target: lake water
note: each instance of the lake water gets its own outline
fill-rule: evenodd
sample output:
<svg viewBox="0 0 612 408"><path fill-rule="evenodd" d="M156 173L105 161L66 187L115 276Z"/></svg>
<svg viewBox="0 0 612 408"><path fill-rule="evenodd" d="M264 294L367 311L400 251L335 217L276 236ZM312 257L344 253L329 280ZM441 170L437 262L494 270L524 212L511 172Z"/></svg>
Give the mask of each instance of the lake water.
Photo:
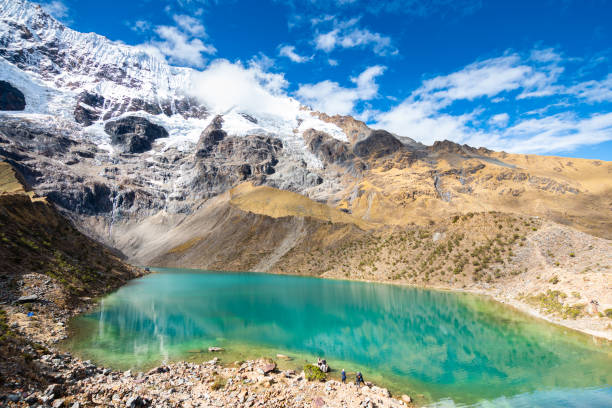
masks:
<svg viewBox="0 0 612 408"><path fill-rule="evenodd" d="M203 361L214 357L206 351L210 345L227 348L227 353L214 354L227 362L282 353L295 358L288 365L300 366L321 356L327 359L334 370L363 371L365 378L385 386L396 392L406 393L441 406L471 404L486 406L573 406L612 407L612 347L582 334L537 320L479 296L369 283L250 273L225 273L164 269L130 283L102 300L99 310L76 319L71 325L73 333L67 345L77 355L117 369L145 369L165 361L186 360Z"/></svg>

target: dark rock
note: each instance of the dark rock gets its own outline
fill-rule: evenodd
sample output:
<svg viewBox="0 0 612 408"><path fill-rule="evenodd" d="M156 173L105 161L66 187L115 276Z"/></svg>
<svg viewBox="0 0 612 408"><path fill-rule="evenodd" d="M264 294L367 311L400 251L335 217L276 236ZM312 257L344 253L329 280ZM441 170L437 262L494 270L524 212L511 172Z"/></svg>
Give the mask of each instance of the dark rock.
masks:
<svg viewBox="0 0 612 408"><path fill-rule="evenodd" d="M84 125L87 126L100 119L101 111L104 105L105 99L101 95L93 94L85 91L79 95L74 113L75 121Z"/></svg>
<svg viewBox="0 0 612 408"><path fill-rule="evenodd" d="M216 144L225 138L227 134L222 128L223 122L223 118L221 115L217 115L201 134L196 147L196 156L203 157L209 156Z"/></svg>
<svg viewBox="0 0 612 408"><path fill-rule="evenodd" d="M14 87L9 83L5 81L0 80L0 110L7 111L23 111L26 106L26 102L24 94L18 89Z"/></svg>
<svg viewBox="0 0 612 408"><path fill-rule="evenodd" d="M126 407L129 408L137 408L146 407L150 406L151 402L147 399L143 398L139 396L133 396L128 399L126 403Z"/></svg>
<svg viewBox="0 0 612 408"><path fill-rule="evenodd" d="M304 132L304 138L309 149L326 164L335 163L340 164L354 159L354 155L350 150L349 144L335 139L326 133L312 129L309 129Z"/></svg>
<svg viewBox="0 0 612 408"><path fill-rule="evenodd" d="M21 399L21 395L19 394L9 394L7 398L9 401L14 402L19 402Z"/></svg>
<svg viewBox="0 0 612 408"><path fill-rule="evenodd" d="M371 157L378 158L393 153L402 149L403 145L400 141L389 132L382 130L375 130L366 138L356 143L353 150L356 155L360 157Z"/></svg>
<svg viewBox="0 0 612 408"><path fill-rule="evenodd" d="M168 132L161 126L152 123L145 118L134 116L130 116L117 120L107 122L105 126L105 132L112 136L112 144L122 146L125 151L131 153L141 153L150 149L152 141L159 138L163 138L168 136Z"/></svg>

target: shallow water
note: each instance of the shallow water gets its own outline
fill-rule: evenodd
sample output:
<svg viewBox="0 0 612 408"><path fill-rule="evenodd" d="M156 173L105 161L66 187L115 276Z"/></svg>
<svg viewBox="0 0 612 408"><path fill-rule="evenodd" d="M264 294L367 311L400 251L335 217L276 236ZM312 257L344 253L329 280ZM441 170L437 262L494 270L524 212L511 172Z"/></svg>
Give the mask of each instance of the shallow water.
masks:
<svg viewBox="0 0 612 408"><path fill-rule="evenodd" d="M224 273L166 269L133 282L103 299L99 310L72 321L73 334L67 346L80 356L120 369L149 367L164 361L182 360L208 360L213 356L205 351L210 346L225 347L224 361L231 361L281 353L293 356L296 367L320 355L328 359L332 368L364 372L365 379L381 382L393 391L424 395L421 400L438 401L439 405L472 404L503 406L612 406L612 348L608 343L598 344L590 337L540 321L478 296L368 283L249 273Z"/></svg>

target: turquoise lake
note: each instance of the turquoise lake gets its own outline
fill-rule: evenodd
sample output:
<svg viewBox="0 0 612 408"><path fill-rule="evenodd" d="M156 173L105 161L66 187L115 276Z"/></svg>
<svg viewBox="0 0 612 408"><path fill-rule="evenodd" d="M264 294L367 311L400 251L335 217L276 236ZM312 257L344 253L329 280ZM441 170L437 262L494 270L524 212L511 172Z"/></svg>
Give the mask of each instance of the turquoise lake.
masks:
<svg viewBox="0 0 612 408"><path fill-rule="evenodd" d="M134 281L103 299L98 310L75 319L71 325L72 335L66 346L77 355L117 369L145 369L165 361L187 360L204 361L218 355L225 362L264 356L274 357L278 353L289 355L294 360L283 364L298 367L321 356L327 359L333 370L363 371L365 379L439 406L467 405L525 407L539 406L612 407L612 348L609 343L541 321L479 296L380 284L252 273L224 273L161 268L156 273ZM227 352L214 355L206 351L209 346L225 347Z"/></svg>

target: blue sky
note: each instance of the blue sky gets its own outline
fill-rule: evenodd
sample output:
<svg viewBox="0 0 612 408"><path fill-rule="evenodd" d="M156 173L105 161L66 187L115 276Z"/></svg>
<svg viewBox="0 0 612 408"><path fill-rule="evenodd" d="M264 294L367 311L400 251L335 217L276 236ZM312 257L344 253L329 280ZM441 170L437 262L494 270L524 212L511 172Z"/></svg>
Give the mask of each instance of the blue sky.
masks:
<svg viewBox="0 0 612 408"><path fill-rule="evenodd" d="M289 95L314 108L330 113L351 114L376 127L381 127L428 144L443 139L500 150L612 160L612 2L603 0L540 0L536 1L432 0L423 1L297 0L289 1L159 0L94 2L74 0L40 2L53 14L78 31L99 33L111 39L152 49L172 64L206 70L223 59L246 70L256 69L275 78L274 92Z"/></svg>

